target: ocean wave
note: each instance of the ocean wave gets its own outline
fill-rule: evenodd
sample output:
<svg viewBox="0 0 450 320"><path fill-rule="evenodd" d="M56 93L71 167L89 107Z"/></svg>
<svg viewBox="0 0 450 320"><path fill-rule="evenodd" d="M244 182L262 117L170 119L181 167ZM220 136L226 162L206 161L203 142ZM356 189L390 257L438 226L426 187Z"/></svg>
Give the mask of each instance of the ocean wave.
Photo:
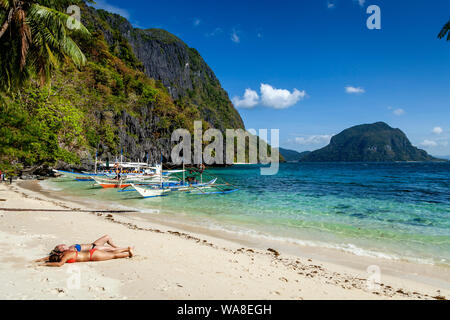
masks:
<svg viewBox="0 0 450 320"><path fill-rule="evenodd" d="M307 247L313 247L337 250L363 257L387 259L385 260L408 261L423 264L433 265L437 263L432 259L422 258L407 256L402 256L392 253L388 253L374 250L366 249L350 243L330 243L321 241L313 240L295 239L297 238L275 236L251 229L246 229L233 226L234 227L228 226L228 228L223 225L209 223L208 229L218 232L225 232L231 235L237 235L245 237L250 237L256 239L262 239L271 242L278 242L281 244L292 244ZM447 264L446 258L439 261L443 264Z"/></svg>
<svg viewBox="0 0 450 320"><path fill-rule="evenodd" d="M64 188L59 188L54 185L54 183L50 182L48 181L50 180L43 180L38 182L38 183L40 186L40 187L46 190L53 191L62 191L63 189Z"/></svg>

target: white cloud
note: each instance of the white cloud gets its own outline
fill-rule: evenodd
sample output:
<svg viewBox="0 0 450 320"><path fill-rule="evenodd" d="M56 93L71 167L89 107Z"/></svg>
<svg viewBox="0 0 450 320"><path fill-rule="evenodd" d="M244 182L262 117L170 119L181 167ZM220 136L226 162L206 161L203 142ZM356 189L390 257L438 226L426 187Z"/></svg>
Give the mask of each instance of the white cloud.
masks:
<svg viewBox="0 0 450 320"><path fill-rule="evenodd" d="M365 92L365 90L364 89L360 87L346 86L345 89L346 93L351 94L361 94Z"/></svg>
<svg viewBox="0 0 450 320"><path fill-rule="evenodd" d="M290 107L294 105L301 100L306 96L306 92L295 89L291 92L285 89L278 89L274 88L270 85L266 84L261 84L260 90L261 92L261 101L264 106L271 107L277 109L284 109Z"/></svg>
<svg viewBox="0 0 450 320"><path fill-rule="evenodd" d="M196 27L200 25L201 21L200 19L196 18L195 18L193 22L193 25Z"/></svg>
<svg viewBox="0 0 450 320"><path fill-rule="evenodd" d="M103 0L96 0L96 4L92 4L92 6L98 9L102 9L109 12L115 13L120 15L128 20L130 19L130 14L127 10L110 4Z"/></svg>
<svg viewBox="0 0 450 320"><path fill-rule="evenodd" d="M288 108L296 104L306 96L306 92L295 89L292 92L286 89L277 89L268 84L261 84L260 89L260 97L256 91L250 89L246 89L243 98L235 97L232 99L235 107L240 108L252 108L260 104L264 106L276 109L283 109Z"/></svg>
<svg viewBox="0 0 450 320"><path fill-rule="evenodd" d="M309 135L311 136L306 136L296 137L294 140L295 143L301 145L325 145L329 144L330 141L333 136L334 135Z"/></svg>
<svg viewBox="0 0 450 320"><path fill-rule="evenodd" d="M240 36L238 35L238 31L234 29L233 30L233 31L231 35L231 40L235 43L240 43Z"/></svg>
<svg viewBox="0 0 450 320"><path fill-rule="evenodd" d="M243 97L241 100L238 96L233 98L233 102L236 108L252 108L256 106L259 102L259 96L256 91L254 91L250 89L246 89Z"/></svg>
<svg viewBox="0 0 450 320"><path fill-rule="evenodd" d="M399 116L403 115L405 114L405 110L400 108L393 110L393 114Z"/></svg>
<svg viewBox="0 0 450 320"><path fill-rule="evenodd" d="M432 131L434 134L438 134L438 135L443 133L443 129L442 128L438 126L439 127L434 127Z"/></svg>
<svg viewBox="0 0 450 320"><path fill-rule="evenodd" d="M427 147L437 147L438 145L438 143L432 140L424 140L421 144L422 146Z"/></svg>
<svg viewBox="0 0 450 320"><path fill-rule="evenodd" d="M332 9L336 7L335 3L334 3L330 1L328 1L327 4L327 8Z"/></svg>

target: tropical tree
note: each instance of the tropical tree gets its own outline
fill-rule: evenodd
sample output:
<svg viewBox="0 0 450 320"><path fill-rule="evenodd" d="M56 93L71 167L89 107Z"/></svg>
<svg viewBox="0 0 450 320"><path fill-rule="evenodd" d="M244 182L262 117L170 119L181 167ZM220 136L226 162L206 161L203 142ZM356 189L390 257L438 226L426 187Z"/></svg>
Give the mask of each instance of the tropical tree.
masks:
<svg viewBox="0 0 450 320"><path fill-rule="evenodd" d="M68 1L44 0L0 0L0 90L7 91L17 88L33 75L37 75L42 86L49 78L51 69L58 67L63 60L70 60L79 68L87 62L83 53L72 38L73 35L88 36L90 32L80 23L73 23L73 18L61 11L64 5L68 5Z"/></svg>
<svg viewBox="0 0 450 320"><path fill-rule="evenodd" d="M438 36L439 39L441 39L445 37L447 33L447 41L450 41L450 21L448 21L444 26L440 32Z"/></svg>

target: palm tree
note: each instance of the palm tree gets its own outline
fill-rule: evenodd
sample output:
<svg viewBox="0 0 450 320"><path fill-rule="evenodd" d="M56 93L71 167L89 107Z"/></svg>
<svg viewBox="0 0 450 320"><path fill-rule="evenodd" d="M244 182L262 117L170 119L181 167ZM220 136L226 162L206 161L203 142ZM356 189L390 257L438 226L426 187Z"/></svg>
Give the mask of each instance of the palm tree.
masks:
<svg viewBox="0 0 450 320"><path fill-rule="evenodd" d="M448 21L444 26L440 32L438 36L439 40L440 39L444 38L447 33L447 41L450 41L450 21Z"/></svg>
<svg viewBox="0 0 450 320"><path fill-rule="evenodd" d="M67 1L45 0L0 0L0 90L8 91L18 87L33 74L38 76L42 85L49 79L51 69L57 67L64 59L69 58L78 68L86 64L86 57L70 36L77 34L84 36L89 35L89 31L80 23L72 24L70 30L66 27L72 18L66 14L56 10Z"/></svg>

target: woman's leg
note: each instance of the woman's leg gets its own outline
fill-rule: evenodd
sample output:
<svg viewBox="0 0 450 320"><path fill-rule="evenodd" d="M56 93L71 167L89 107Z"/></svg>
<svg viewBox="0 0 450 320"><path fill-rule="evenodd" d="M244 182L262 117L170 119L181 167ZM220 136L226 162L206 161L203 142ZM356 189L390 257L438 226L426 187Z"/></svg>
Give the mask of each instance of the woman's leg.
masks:
<svg viewBox="0 0 450 320"><path fill-rule="evenodd" d="M108 235L106 235L102 237L93 242L96 246L103 246L107 243L108 244L112 247L114 248L118 248L113 242L111 237Z"/></svg>
<svg viewBox="0 0 450 320"><path fill-rule="evenodd" d="M119 259L123 258L132 257L133 256L133 252L131 248L127 248L127 249L120 250L116 252L107 252L99 250L96 250L92 255L92 260L90 261L105 261L115 259Z"/></svg>
<svg viewBox="0 0 450 320"><path fill-rule="evenodd" d="M114 252L122 250L127 250L127 248L116 248L109 246L100 246L96 245L95 248L95 249L107 252Z"/></svg>

